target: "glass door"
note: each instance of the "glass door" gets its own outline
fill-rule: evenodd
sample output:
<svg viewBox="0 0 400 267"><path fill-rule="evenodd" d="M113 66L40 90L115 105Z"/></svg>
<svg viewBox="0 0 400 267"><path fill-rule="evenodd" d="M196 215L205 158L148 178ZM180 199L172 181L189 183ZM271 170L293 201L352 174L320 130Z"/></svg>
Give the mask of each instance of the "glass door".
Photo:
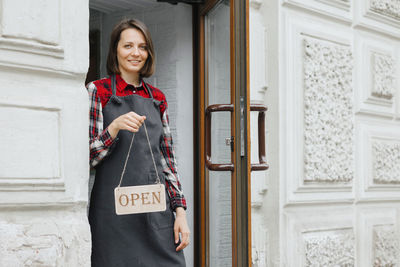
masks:
<svg viewBox="0 0 400 267"><path fill-rule="evenodd" d="M195 90L197 97L195 102L197 113L197 169L195 176L196 207L195 220L195 261L198 266L222 267L227 266L251 266L251 241L250 174L250 170L259 170L267 168L264 157L260 155L260 163L254 166L250 165L249 114L250 110L260 111L259 121L263 122L265 108L261 106L249 107L248 62L248 0L206 0L204 4L196 6L194 11L195 19L194 36L195 52ZM261 148L259 152L266 151Z"/></svg>
<svg viewBox="0 0 400 267"><path fill-rule="evenodd" d="M221 103L231 104L230 69L230 0L224 0L216 3L210 11L204 16L205 52L205 93L206 118L208 125L209 136L206 136L210 146L209 155L212 151L212 162L231 163L231 111L211 113L211 107L218 109ZM232 196L231 170L219 171L210 171L207 169L205 171L207 198L206 197L207 209L207 242L209 266L214 266L229 267L232 263L232 208L231 204ZM211 157L207 160L211 161Z"/></svg>

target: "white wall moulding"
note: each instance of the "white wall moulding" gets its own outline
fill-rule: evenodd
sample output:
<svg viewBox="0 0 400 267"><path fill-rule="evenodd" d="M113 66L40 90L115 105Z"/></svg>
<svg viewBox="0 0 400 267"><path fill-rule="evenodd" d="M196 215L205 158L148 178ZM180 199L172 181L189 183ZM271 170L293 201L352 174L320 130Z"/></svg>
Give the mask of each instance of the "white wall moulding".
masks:
<svg viewBox="0 0 400 267"><path fill-rule="evenodd" d="M285 31L283 43L286 45L285 52L284 70L285 76L281 82L285 89L283 93L284 107L285 128L282 132L286 134L285 152L282 156L285 167L286 202L345 201L350 201L353 197L352 187L355 167L354 156L353 73L352 38L351 31L346 26L305 15L297 15L287 10L284 17Z"/></svg>
<svg viewBox="0 0 400 267"><path fill-rule="evenodd" d="M400 125L393 121L387 122L363 118L358 120L357 127L357 159L357 176L358 178L357 185L358 194L361 200L366 199L378 199L383 200L398 199L400 195Z"/></svg>
<svg viewBox="0 0 400 267"><path fill-rule="evenodd" d="M65 76L78 76L86 74L88 58L80 63L76 62L85 57L89 50L87 28L81 25L86 21L81 18L86 18L89 12L88 8L78 8L72 3L78 3L79 6L87 4L87 1L82 1L72 0L67 4L62 0L40 0L36 1L16 0L2 0L0 12L0 66L8 68L12 67L18 70L29 71L34 70L61 74ZM71 23L72 20L77 23Z"/></svg>
<svg viewBox="0 0 400 267"><path fill-rule="evenodd" d="M364 1L354 1L354 22L356 27L362 27L399 38L400 38L400 5L398 0L366 0Z"/></svg>
<svg viewBox="0 0 400 267"><path fill-rule="evenodd" d="M270 247L268 243L269 237L270 239L268 230L265 225L264 219L261 213L258 213L253 210L252 211L252 263L254 267L267 267L266 261L271 259L269 254L268 256L268 250Z"/></svg>
<svg viewBox="0 0 400 267"><path fill-rule="evenodd" d="M1 27L0 48L5 49L14 50L58 57L63 57L63 49L61 46L60 0L42 0L38 1L12 0L1 0Z"/></svg>
<svg viewBox="0 0 400 267"><path fill-rule="evenodd" d="M0 146L6 151L13 151L13 153L8 153L0 155L0 191L5 190L38 190L42 189L51 190L64 190L64 182L62 178L61 163L61 154L60 109L55 107L49 107L4 103L0 103L0 123L2 126L0 129Z"/></svg>
<svg viewBox="0 0 400 267"><path fill-rule="evenodd" d="M268 87L268 83L266 74L267 72L267 68L266 64L267 60L266 55L267 51L266 42L267 32L265 27L263 24L263 18L261 14L256 9L255 11L253 7L250 12L249 24L252 29L249 34L250 34L250 58L252 61L250 67L250 101L260 101L262 102L265 96L265 93ZM257 141L257 138L253 139Z"/></svg>
<svg viewBox="0 0 400 267"><path fill-rule="evenodd" d="M356 101L355 112L379 116L389 117L393 118L396 113L396 108L397 92L399 85L399 52L398 47L400 43L384 36L374 34L361 31L356 31L355 40L355 58L356 64L355 95Z"/></svg>
<svg viewBox="0 0 400 267"><path fill-rule="evenodd" d="M400 238L398 224L399 208L394 204L387 204L383 205L375 205L371 207L362 207L358 208L357 215L358 221L357 225L358 229L358 233L360 240L358 250L360 255L364 255L357 258L357 266L399 266L400 262Z"/></svg>
<svg viewBox="0 0 400 267"><path fill-rule="evenodd" d="M287 210L284 214L284 233L282 239L283 245L282 266L294 267L301 266L354 266L356 254L356 247L352 207L343 206L339 207L325 206L316 206L312 207L297 207L296 210Z"/></svg>
<svg viewBox="0 0 400 267"><path fill-rule="evenodd" d="M250 7L254 8L255 9L259 9L263 3L264 0L252 0L248 1L250 2ZM253 16L250 16L250 20L251 18Z"/></svg>
<svg viewBox="0 0 400 267"><path fill-rule="evenodd" d="M324 16L327 16L336 19L341 20L347 23L351 23L352 17L352 4L350 0L281 0L281 3L286 6L294 8L299 7L305 10L316 12Z"/></svg>

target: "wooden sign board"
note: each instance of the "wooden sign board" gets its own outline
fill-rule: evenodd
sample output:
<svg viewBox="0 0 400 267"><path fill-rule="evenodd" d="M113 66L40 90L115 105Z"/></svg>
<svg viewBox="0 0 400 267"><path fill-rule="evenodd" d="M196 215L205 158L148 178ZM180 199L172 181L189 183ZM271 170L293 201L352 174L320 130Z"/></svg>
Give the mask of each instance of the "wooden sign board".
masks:
<svg viewBox="0 0 400 267"><path fill-rule="evenodd" d="M135 186L121 187L116 187L114 191L115 199L115 207L117 215L121 215L153 212L164 211L166 210L166 206L165 187L163 184L154 184L152 185Z"/></svg>

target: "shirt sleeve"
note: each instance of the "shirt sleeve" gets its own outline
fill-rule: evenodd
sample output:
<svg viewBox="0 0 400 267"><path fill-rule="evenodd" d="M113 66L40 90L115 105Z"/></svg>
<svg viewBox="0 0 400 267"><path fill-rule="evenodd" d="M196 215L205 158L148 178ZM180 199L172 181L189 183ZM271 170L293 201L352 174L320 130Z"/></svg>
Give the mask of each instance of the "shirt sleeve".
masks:
<svg viewBox="0 0 400 267"><path fill-rule="evenodd" d="M181 185L177 171L177 165L176 160L174 154L173 143L169 125L168 114L166 109L162 114L163 133L163 137L161 141L161 154L162 152L161 162L163 167L163 171L166 175L166 181L167 191L169 196L172 209L174 210L178 207L182 207L186 210L187 209L185 196L184 197Z"/></svg>
<svg viewBox="0 0 400 267"><path fill-rule="evenodd" d="M89 117L89 136L90 158L90 166L94 167L112 151L113 146L117 139L113 139L109 133L107 128L103 130L103 120L102 107L101 100L96 87L94 83L92 82L87 85L89 97L90 104Z"/></svg>

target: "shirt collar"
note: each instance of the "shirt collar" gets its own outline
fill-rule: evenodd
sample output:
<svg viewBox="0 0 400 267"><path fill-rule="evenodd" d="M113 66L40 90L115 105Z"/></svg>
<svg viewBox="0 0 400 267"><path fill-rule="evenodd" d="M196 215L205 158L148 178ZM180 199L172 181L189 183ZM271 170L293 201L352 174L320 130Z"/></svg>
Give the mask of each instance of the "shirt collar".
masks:
<svg viewBox="0 0 400 267"><path fill-rule="evenodd" d="M136 86L126 83L126 81L118 74L116 74L116 88L118 92L123 92L128 87L132 87L136 90L141 90L143 86L143 81L141 77L139 83L139 86L136 87Z"/></svg>

